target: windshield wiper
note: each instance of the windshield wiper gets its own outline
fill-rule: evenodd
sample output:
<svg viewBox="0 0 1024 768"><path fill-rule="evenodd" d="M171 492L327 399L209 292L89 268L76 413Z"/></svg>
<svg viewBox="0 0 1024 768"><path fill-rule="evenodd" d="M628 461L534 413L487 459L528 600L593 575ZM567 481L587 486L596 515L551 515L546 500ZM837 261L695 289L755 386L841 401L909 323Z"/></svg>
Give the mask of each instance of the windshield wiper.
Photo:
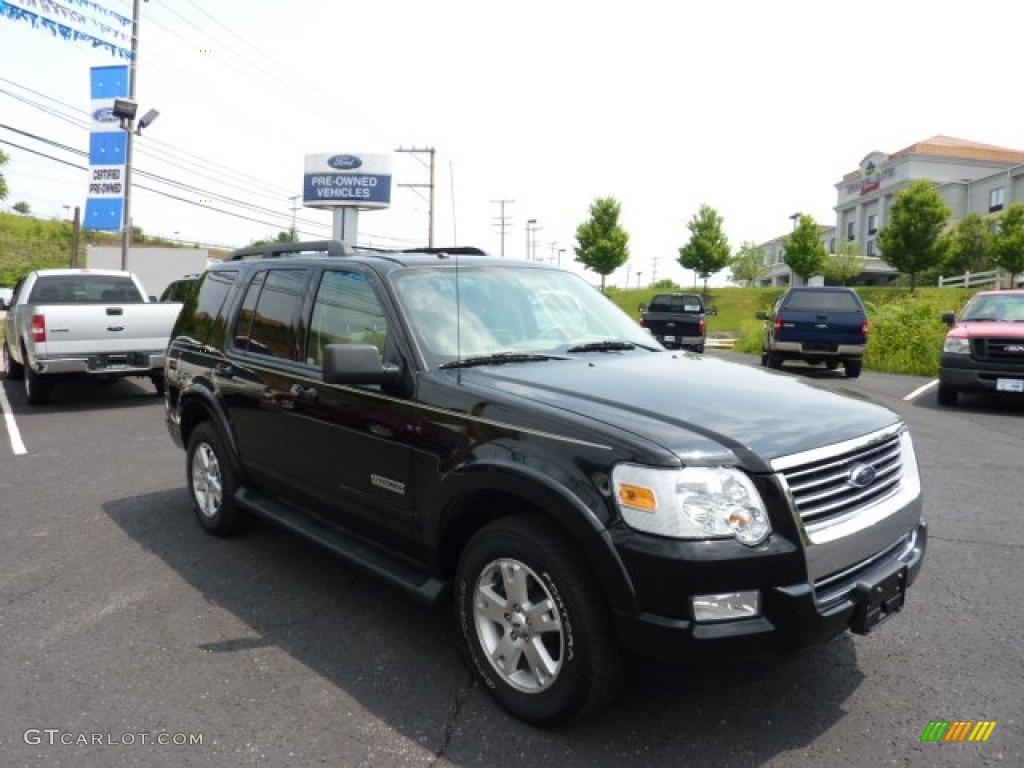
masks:
<svg viewBox="0 0 1024 768"><path fill-rule="evenodd" d="M655 348L621 340L603 340L576 345L572 346L567 349L568 353L596 351L609 351L632 350L639 346L644 349L652 350Z"/></svg>
<svg viewBox="0 0 1024 768"><path fill-rule="evenodd" d="M489 355L470 357L449 362L439 365L440 369L464 368L487 365L498 365L511 363L530 362L568 359L563 356L544 354L512 352L505 352Z"/></svg>

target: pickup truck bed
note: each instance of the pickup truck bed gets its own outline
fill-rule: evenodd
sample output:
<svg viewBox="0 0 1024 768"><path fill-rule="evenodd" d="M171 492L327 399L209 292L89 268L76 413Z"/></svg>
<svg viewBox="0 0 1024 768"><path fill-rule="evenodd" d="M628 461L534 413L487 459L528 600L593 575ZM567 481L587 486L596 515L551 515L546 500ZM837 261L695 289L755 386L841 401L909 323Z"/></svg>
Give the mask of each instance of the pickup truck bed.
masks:
<svg viewBox="0 0 1024 768"><path fill-rule="evenodd" d="M32 405L47 402L56 379L77 376L108 378L139 376L151 378L159 393L164 389L162 371L168 338L182 305L150 302L141 286L130 273L98 270L43 270L31 273L16 287L5 329L4 347L7 379L24 379L27 398Z"/></svg>
<svg viewBox="0 0 1024 768"><path fill-rule="evenodd" d="M641 326L645 328L666 348L689 349L698 352L704 352L707 327L705 305L702 297L697 294L657 294L652 299L649 307L641 306Z"/></svg>

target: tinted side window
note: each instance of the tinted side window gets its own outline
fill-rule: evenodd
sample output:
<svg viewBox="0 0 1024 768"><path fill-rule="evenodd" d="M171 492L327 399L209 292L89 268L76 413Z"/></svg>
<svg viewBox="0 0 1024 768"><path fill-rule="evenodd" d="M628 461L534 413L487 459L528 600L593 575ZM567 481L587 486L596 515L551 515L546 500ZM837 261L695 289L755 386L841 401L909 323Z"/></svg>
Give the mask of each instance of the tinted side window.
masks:
<svg viewBox="0 0 1024 768"><path fill-rule="evenodd" d="M342 343L374 344L383 357L388 335L388 327L382 304L371 281L364 274L354 271L328 270L323 273L315 300L306 348L305 359L308 364L322 365L324 348L327 344Z"/></svg>
<svg viewBox="0 0 1024 768"><path fill-rule="evenodd" d="M258 297L251 313L251 325L245 347L248 351L294 361L299 335L297 330L309 269L280 269L267 272L261 288L255 279L247 294L244 310L249 306L252 293L258 291Z"/></svg>
<svg viewBox="0 0 1024 768"><path fill-rule="evenodd" d="M207 272L198 291L193 291L187 298L181 312L175 334L189 337L216 346L222 342L225 320L223 312L225 302L238 275L238 271Z"/></svg>

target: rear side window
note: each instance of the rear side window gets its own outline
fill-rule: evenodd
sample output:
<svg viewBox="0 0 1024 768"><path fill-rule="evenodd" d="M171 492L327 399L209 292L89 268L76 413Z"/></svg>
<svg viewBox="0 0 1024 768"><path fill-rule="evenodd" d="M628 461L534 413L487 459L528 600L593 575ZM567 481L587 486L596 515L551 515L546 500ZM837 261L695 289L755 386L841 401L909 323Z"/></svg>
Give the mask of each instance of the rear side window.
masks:
<svg viewBox="0 0 1024 768"><path fill-rule="evenodd" d="M837 312L862 312L862 307L856 295L851 292L841 291L797 291L790 294L783 304L782 309L793 311Z"/></svg>
<svg viewBox="0 0 1024 768"><path fill-rule="evenodd" d="M225 320L224 305L239 272L233 270L207 272L198 291L193 291L186 299L175 330L175 336L186 336L211 345L219 347L223 343Z"/></svg>
<svg viewBox="0 0 1024 768"><path fill-rule="evenodd" d="M108 303L128 304L133 303L141 303L145 301L135 284L130 278L116 275L73 274L48 276L39 278L34 285L28 301L33 304Z"/></svg>
<svg viewBox="0 0 1024 768"><path fill-rule="evenodd" d="M289 360L295 360L300 336L298 327L309 269L278 269L258 273L247 290L236 331L236 343L238 347L253 353Z"/></svg>

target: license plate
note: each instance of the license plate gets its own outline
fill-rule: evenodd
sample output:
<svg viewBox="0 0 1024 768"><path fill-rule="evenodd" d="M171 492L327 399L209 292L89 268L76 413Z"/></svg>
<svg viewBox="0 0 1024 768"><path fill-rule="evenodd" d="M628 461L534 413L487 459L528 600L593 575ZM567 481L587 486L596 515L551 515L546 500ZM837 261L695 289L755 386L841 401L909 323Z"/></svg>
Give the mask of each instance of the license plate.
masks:
<svg viewBox="0 0 1024 768"><path fill-rule="evenodd" d="M884 570L873 571L857 584L854 593L857 604L851 624L851 631L857 634L868 634L871 630L903 608L905 600L907 569L905 565L897 563Z"/></svg>
<svg viewBox="0 0 1024 768"><path fill-rule="evenodd" d="M1024 393L1024 379L1017 379L997 378L996 383L996 390L1006 392Z"/></svg>
<svg viewBox="0 0 1024 768"><path fill-rule="evenodd" d="M667 335L663 337L666 342L674 342L677 338L673 335Z"/></svg>

